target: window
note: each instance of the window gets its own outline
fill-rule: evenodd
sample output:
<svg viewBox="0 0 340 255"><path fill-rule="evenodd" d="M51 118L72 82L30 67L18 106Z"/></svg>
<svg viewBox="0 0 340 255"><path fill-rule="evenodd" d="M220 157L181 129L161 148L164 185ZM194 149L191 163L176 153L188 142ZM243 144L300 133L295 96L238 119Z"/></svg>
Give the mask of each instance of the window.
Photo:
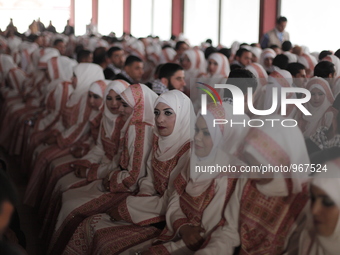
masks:
<svg viewBox="0 0 340 255"><path fill-rule="evenodd" d="M98 32L104 35L107 35L111 33L111 32L115 32L117 37L121 36L123 32L123 0L98 0Z"/></svg>
<svg viewBox="0 0 340 255"><path fill-rule="evenodd" d="M210 38L215 46L218 42L218 16L219 0L208 0L210 1L202 0L185 0L184 13L184 35L189 41L192 46L199 45L207 39Z"/></svg>
<svg viewBox="0 0 340 255"><path fill-rule="evenodd" d="M336 28L338 23L338 19L340 6L340 1L336 0L324 0L321 2L317 0L301 0L297 1L291 0L283 0L281 8L281 15L286 17L288 20L286 29L289 33L292 44L303 45L309 48L310 52L326 50L331 50L335 51L340 48L339 42L340 40L340 36Z"/></svg>
<svg viewBox="0 0 340 255"><path fill-rule="evenodd" d="M222 0L221 23L221 44L229 48L234 41L238 41L241 43L245 42L250 44L258 42L259 30L260 0Z"/></svg>

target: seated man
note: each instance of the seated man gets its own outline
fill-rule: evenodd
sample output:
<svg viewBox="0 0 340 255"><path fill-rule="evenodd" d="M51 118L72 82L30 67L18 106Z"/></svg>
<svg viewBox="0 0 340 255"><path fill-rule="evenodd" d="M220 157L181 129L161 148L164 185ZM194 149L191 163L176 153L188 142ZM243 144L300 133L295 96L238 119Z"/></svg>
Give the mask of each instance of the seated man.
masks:
<svg viewBox="0 0 340 255"><path fill-rule="evenodd" d="M128 56L125 62L122 72L117 75L116 76L115 80L117 79L121 79L131 84L140 83L144 72L144 66L143 62L140 58L136 56L131 55L129 56Z"/></svg>
<svg viewBox="0 0 340 255"><path fill-rule="evenodd" d="M176 89L182 91L184 91L184 87L186 84L184 78L184 72L183 68L179 65L174 63L167 63L162 65L159 71L158 79L155 80L152 84L152 90L159 95L170 90Z"/></svg>

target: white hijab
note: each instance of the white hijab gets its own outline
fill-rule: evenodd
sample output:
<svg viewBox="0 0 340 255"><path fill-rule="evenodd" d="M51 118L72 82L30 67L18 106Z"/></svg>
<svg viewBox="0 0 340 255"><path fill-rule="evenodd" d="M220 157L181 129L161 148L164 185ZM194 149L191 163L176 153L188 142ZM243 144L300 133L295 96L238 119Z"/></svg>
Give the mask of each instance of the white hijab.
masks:
<svg viewBox="0 0 340 255"><path fill-rule="evenodd" d="M112 134L115 129L115 124L119 114L115 114L111 113L106 104L106 98L110 91L112 90L118 94L119 96L129 85L126 81L122 80L116 80L114 81L106 81L108 85L105 91L104 96L105 103L104 104L104 113L102 121L103 125L104 130L105 128L106 137L112 138Z"/></svg>
<svg viewBox="0 0 340 255"><path fill-rule="evenodd" d="M155 102L154 107L156 107L158 103L163 103L167 105L172 109L173 109L176 115L176 120L174 128L172 133L168 136L161 136L158 131L157 127L154 128L154 133L159 137L158 144L158 148L155 154L156 159L161 161L165 161L170 159L174 157L178 152L181 147L186 143L191 140L191 133L193 129L194 111L191 101L185 94L177 90L171 90L160 95Z"/></svg>
<svg viewBox="0 0 340 255"><path fill-rule="evenodd" d="M17 65L15 64L13 59L12 56L5 54L0 54L0 74L1 72L3 77L7 77L8 74L10 70L17 67Z"/></svg>
<svg viewBox="0 0 340 255"><path fill-rule="evenodd" d="M313 217L310 209L308 212L306 226L302 233L300 238L299 255L338 255L340 251L340 214L335 228L335 229L332 235L328 237L317 235L315 229L314 230ZM312 185L316 186L321 189L334 201L336 206L340 209L340 180L339 176L340 164L340 158L336 159L327 163L326 162L327 172L316 173L311 183Z"/></svg>
<svg viewBox="0 0 340 255"><path fill-rule="evenodd" d="M319 122L323 117L328 108L333 105L334 99L332 92L328 83L325 79L318 77L312 77L308 82L306 88L311 92L314 88L318 88L319 89L325 94L325 98L322 104L318 107L313 107L310 102L307 103L305 107L312 115L308 116L304 114L302 118L308 122L308 124L304 133L308 134L312 134L317 128L319 124Z"/></svg>
<svg viewBox="0 0 340 255"><path fill-rule="evenodd" d="M47 68L49 75L51 79L51 83L47 86L47 92L51 92L57 85L58 84L65 81L71 82L71 80L73 73L73 68L77 65L76 61L64 56L56 56L58 57L53 57L47 61Z"/></svg>
<svg viewBox="0 0 340 255"><path fill-rule="evenodd" d="M132 108L133 108L133 112L123 127L121 135L124 136L128 126L137 124L138 123L146 123L152 126L154 125L154 104L158 96L156 93L143 84L132 84L124 91L121 94L122 99Z"/></svg>
<svg viewBox="0 0 340 255"><path fill-rule="evenodd" d="M189 69L185 71L185 81L187 85L187 86L191 86L195 82L197 78L200 74L204 74L206 71L206 61L204 55L204 54L201 50L195 49L189 49L184 52L183 56L186 55L190 61L191 65Z"/></svg>
<svg viewBox="0 0 340 255"><path fill-rule="evenodd" d="M310 69L311 71L310 77L311 76L313 76L314 68L317 64L318 63L317 59L313 56L309 54L304 53L302 56L298 56L298 62L302 64L307 68L305 69Z"/></svg>
<svg viewBox="0 0 340 255"><path fill-rule="evenodd" d="M204 167L220 165L220 166L235 165L241 165L245 164L232 155L243 141L248 131L249 127L231 127L227 125L219 125L213 128L213 119L226 119L230 122L231 118L234 122L242 122L243 120L248 121L249 117L245 115L243 116L232 116L232 106L229 104L225 104L221 105L212 103L208 104L206 116L198 113L196 120L202 116L206 122L213 144L213 146L208 156L202 158L197 156L195 152L195 147L192 149L190 169L190 177L186 188L186 192L193 197L199 195L206 190L206 188L210 185L212 180L217 178L222 175L219 171L211 174L206 172L196 172L195 170L196 166Z"/></svg>
<svg viewBox="0 0 340 255"><path fill-rule="evenodd" d="M208 58L208 60L211 59L217 62L218 66L217 70L216 71L213 75L211 75L212 78L217 77L228 77L230 72L230 69L229 62L226 56L220 53L212 53Z"/></svg>
<svg viewBox="0 0 340 255"><path fill-rule="evenodd" d="M45 48L43 52L43 55L39 58L38 67L38 68L43 69L47 69L47 66L48 60L54 57L60 56L60 52L57 49L53 48Z"/></svg>
<svg viewBox="0 0 340 255"><path fill-rule="evenodd" d="M104 80L104 76L102 68L99 65L91 63L81 63L76 66L75 66L73 71L77 78L77 83L76 87L74 91L71 95L66 105L69 107L73 106L78 103L80 99L89 89L90 85L94 82L98 80Z"/></svg>
<svg viewBox="0 0 340 255"><path fill-rule="evenodd" d="M274 71L273 65L270 66L266 66L265 63L264 64L266 58L273 58L273 60L276 56L276 54L274 50L270 48L267 48L263 50L260 57L260 62L259 62L267 72L270 72Z"/></svg>
<svg viewBox="0 0 340 255"><path fill-rule="evenodd" d="M271 122L265 121L265 119L280 119L276 123L285 119L279 115L272 115L269 116L258 118L263 120L265 124L261 127L252 127L249 132L245 140L243 151L253 156L257 161L263 165L280 166L281 164L284 166L289 166L293 164L308 164L310 163L303 135L298 127L283 127L282 125L276 124L273 128ZM267 184L263 185L257 185L257 189L266 196L287 196L289 192L282 175L282 173L274 173L273 180ZM308 180L308 173L286 173L284 177L292 179L293 184L292 193L299 193L302 189L302 184Z"/></svg>

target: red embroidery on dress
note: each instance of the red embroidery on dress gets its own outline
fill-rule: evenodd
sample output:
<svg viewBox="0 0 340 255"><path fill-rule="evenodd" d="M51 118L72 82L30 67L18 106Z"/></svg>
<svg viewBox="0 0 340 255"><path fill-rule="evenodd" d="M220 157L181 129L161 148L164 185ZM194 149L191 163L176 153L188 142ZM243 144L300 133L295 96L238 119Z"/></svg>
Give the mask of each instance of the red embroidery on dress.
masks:
<svg viewBox="0 0 340 255"><path fill-rule="evenodd" d="M254 182L250 181L249 180L245 187L242 195L240 211L240 223L241 250L240 254L282 254L287 236L290 228L304 207L308 200L307 185L304 184L303 191L297 194L292 194L286 197L268 197L259 192L256 187Z"/></svg>

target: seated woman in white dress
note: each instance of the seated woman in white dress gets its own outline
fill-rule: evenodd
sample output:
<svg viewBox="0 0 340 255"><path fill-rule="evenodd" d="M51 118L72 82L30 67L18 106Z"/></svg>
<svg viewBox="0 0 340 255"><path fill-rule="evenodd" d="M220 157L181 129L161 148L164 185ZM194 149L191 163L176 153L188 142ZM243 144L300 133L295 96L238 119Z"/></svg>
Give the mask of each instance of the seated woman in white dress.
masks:
<svg viewBox="0 0 340 255"><path fill-rule="evenodd" d="M287 252L288 243L296 241L296 232L302 224L307 206L308 197L307 186L308 175L304 172L292 174L291 172L265 175L255 171L249 178L240 178L224 212L225 224L217 228L211 236L210 241L197 254L217 255L224 254L246 254L255 255L262 254L281 255ZM309 164L309 159L302 134L298 127L283 127L279 125L272 126L271 122L266 122L263 126L258 128L252 127L247 136L244 144L239 151L249 166L290 166L290 164ZM274 115L271 118L282 119L282 116ZM297 248L297 244L290 246ZM239 250L235 251L236 246Z"/></svg>
<svg viewBox="0 0 340 255"><path fill-rule="evenodd" d="M127 197L118 207L114 207L105 214L101 214L90 217L83 221L73 235L63 254L120 254L126 250L136 249L143 246L150 245L153 239L158 236L164 227L165 214L169 197L174 189L174 180L183 169L187 167L190 162L190 146L192 129L191 124L194 117L189 115L193 113L192 103L186 95L177 90L173 90L164 93L156 100L154 109L155 115L155 122L153 144L153 149L147 163L147 176L141 179L139 183L139 191L137 195ZM88 232L89 227L92 231Z"/></svg>
<svg viewBox="0 0 340 255"><path fill-rule="evenodd" d="M45 219L45 223L51 224L51 214L55 209L56 205L61 198L60 194L68 189L72 187L81 187L95 180L101 179L105 177L111 169L108 167L113 159L117 157L120 139L120 132L125 123L123 116L118 112L121 105L121 101L120 94L130 85L122 79L110 82L105 91L104 98L104 111L99 130L97 136L98 138L92 146L91 150L84 156L82 158L76 159L72 154L55 160L50 164L49 169L50 174L47 183L43 199L40 206L40 216L43 217L49 205L49 212Z"/></svg>
<svg viewBox="0 0 340 255"><path fill-rule="evenodd" d="M208 239L210 234L222 220L223 212L225 205L233 193L237 180L229 177L218 171L210 173L207 169L213 166L233 166L238 167L244 164L243 162L231 155L243 140L247 133L248 128L232 127L225 125L213 126L213 119L230 119L232 115L232 106L228 104L222 105L208 104L207 111L207 115L198 114L196 119L194 143L190 167L184 170L175 181L175 189L169 200L166 216L166 220L167 224L161 235L157 239L156 245L152 246L144 254L192 254L201 247L204 241ZM243 116L238 119L249 119L245 116Z"/></svg>
<svg viewBox="0 0 340 255"><path fill-rule="evenodd" d="M306 87L311 93L311 98L309 102L305 104L306 109L312 114L308 116L299 111L296 118L298 120L298 124L305 137L309 137L315 133L319 127L323 126L329 129L331 127L335 134L336 127L337 129L336 122L337 110L331 106L333 105L334 99L331 89L328 83L325 79L318 77L314 77L309 80Z"/></svg>
<svg viewBox="0 0 340 255"><path fill-rule="evenodd" d="M153 109L154 103L158 95L143 84L135 84L129 86L125 91L121 93L122 103L120 110L126 121L121 133L119 148L120 158L112 160L110 166L111 170L108 176L101 180L96 180L85 186L79 188L67 190L62 196L62 205L50 244L50 254L60 254L64 249L72 235L80 223L86 218L95 214L107 212L109 209L123 201L126 197L133 194L137 191L139 179L145 176L147 159L151 153L153 132L154 118Z"/></svg>
<svg viewBox="0 0 340 255"><path fill-rule="evenodd" d="M299 255L335 255L339 254L340 248L340 180L340 157L325 164L327 171L321 170L320 173L315 173L314 177L310 185L310 199L311 205L307 214L307 221L300 237L299 248Z"/></svg>

